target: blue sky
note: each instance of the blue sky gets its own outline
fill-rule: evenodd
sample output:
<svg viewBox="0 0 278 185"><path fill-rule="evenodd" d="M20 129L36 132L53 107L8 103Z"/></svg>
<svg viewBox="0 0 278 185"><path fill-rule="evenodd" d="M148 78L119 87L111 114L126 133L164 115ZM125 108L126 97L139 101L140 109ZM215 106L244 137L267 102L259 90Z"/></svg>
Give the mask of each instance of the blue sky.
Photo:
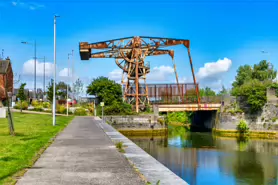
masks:
<svg viewBox="0 0 278 185"><path fill-rule="evenodd" d="M22 75L21 80L27 83L27 87L33 87L33 71L32 58L34 54L32 45L24 45L19 42L37 40L37 56L41 58L46 55L48 68L49 80L52 74L53 52L53 15L57 14L61 16L57 21L57 75L61 81L67 79L59 76L68 68L67 56L73 48L75 67L74 74L83 80L86 85L91 79L100 75L109 77L117 81L121 78L121 74L113 59L92 59L88 61L81 61L78 52L79 41L94 42L130 36L144 35L149 36L187 39L191 40L191 51L195 70L201 86L209 86L216 90L220 88L222 84L229 88L234 78L237 69L240 65L257 63L263 59L268 59L278 68L277 52L278 44L278 1L262 0L253 1L241 0L209 0L205 1L197 0L140 0L119 0L32 0L0 0L0 20L1 24L0 35L0 49L4 49L4 55L10 57L13 63L14 72ZM149 82L168 83L176 81L172 68L172 62L169 56L147 58L151 65L152 70L149 76ZM175 60L181 82L193 82L186 50L182 45L175 48ZM42 86L42 60L39 58L37 87ZM269 55L262 54L261 50L269 51Z"/></svg>

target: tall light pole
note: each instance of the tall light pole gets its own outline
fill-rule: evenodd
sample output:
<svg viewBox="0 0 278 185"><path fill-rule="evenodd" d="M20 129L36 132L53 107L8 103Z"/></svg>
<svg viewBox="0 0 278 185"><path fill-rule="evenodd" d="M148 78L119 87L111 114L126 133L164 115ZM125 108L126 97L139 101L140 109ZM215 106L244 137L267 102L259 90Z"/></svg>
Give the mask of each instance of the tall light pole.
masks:
<svg viewBox="0 0 278 185"><path fill-rule="evenodd" d="M67 107L67 117L68 115L68 108L69 110L68 103L68 96L69 86L70 78L68 77L70 77L69 73L70 65L70 57L69 56L73 54L71 53L69 53L68 56L68 63L67 78L68 78L67 81L67 95L66 99Z"/></svg>
<svg viewBox="0 0 278 185"><path fill-rule="evenodd" d="M23 44L29 44L34 46L34 99L36 99L36 93L37 95L36 88L36 58L37 60L36 54L37 56L36 40L34 40L34 43L32 43L24 41L20 42Z"/></svg>
<svg viewBox="0 0 278 185"><path fill-rule="evenodd" d="M46 57L45 56L42 58L36 58L39 59L43 59L43 64L44 62L43 69L43 95L45 95L45 65Z"/></svg>
<svg viewBox="0 0 278 185"><path fill-rule="evenodd" d="M56 18L60 17L61 16L54 15L54 76L53 91L53 126L57 125L56 124Z"/></svg>
<svg viewBox="0 0 278 185"><path fill-rule="evenodd" d="M73 49L71 54L72 56L72 94L74 100L74 51Z"/></svg>

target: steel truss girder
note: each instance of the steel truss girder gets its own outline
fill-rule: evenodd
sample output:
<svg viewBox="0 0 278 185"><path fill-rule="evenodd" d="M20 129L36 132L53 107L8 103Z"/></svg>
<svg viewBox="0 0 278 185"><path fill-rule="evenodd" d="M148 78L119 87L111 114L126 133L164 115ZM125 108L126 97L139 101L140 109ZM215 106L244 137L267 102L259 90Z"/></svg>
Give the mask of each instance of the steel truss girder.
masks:
<svg viewBox="0 0 278 185"><path fill-rule="evenodd" d="M194 84L196 84L196 80L190 52L190 40L155 37L138 36L136 37L129 37L99 42L94 43L82 42L81 41L79 45L81 60L88 60L91 58L116 58L116 63L123 71L123 75L126 74L127 76L127 80L128 81L124 82L122 78L122 83L125 83L125 88L124 97L129 103L135 102L136 111L139 112L139 103L144 105L149 102L148 97L148 89L145 83L144 88L143 93L139 92L141 90L140 87L139 81L143 79L146 84L146 76L150 71L150 67L144 63L147 56L152 56L163 55L167 54L171 56L176 76L177 84L178 82L178 76L176 70L176 66L174 62L174 51L172 50L160 49L166 47L183 44L187 49L191 68ZM196 85L196 92L198 99L198 104L200 104L200 101L198 85ZM92 51L94 50L103 50L93 53ZM132 88L135 86L135 89Z"/></svg>

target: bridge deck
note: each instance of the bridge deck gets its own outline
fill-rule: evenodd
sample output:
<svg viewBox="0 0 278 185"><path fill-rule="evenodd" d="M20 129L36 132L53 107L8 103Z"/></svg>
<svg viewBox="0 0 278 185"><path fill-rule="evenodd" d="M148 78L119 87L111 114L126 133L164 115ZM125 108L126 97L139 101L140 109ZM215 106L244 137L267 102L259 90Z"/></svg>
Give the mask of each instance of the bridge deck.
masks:
<svg viewBox="0 0 278 185"><path fill-rule="evenodd" d="M197 105L199 104L191 104L159 104L154 106L157 106L159 112L170 112L187 111L208 111L217 110L221 107L221 103L214 103L206 104L204 103L199 106Z"/></svg>

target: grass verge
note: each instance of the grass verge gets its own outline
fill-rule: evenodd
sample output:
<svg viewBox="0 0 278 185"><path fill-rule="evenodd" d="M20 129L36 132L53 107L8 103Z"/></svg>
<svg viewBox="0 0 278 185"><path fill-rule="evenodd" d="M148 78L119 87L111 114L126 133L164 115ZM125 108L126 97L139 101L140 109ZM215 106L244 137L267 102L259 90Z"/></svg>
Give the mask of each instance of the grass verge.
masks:
<svg viewBox="0 0 278 185"><path fill-rule="evenodd" d="M73 118L72 116L67 117L57 116L56 122L57 124L54 128L52 125L52 115L29 114L19 113L14 112L13 117L15 128L16 136L11 136L9 135L7 119L0 119L0 184L14 184L18 178L24 174L26 168L30 168L39 157L42 152L50 145L54 138L60 131L64 129Z"/></svg>

